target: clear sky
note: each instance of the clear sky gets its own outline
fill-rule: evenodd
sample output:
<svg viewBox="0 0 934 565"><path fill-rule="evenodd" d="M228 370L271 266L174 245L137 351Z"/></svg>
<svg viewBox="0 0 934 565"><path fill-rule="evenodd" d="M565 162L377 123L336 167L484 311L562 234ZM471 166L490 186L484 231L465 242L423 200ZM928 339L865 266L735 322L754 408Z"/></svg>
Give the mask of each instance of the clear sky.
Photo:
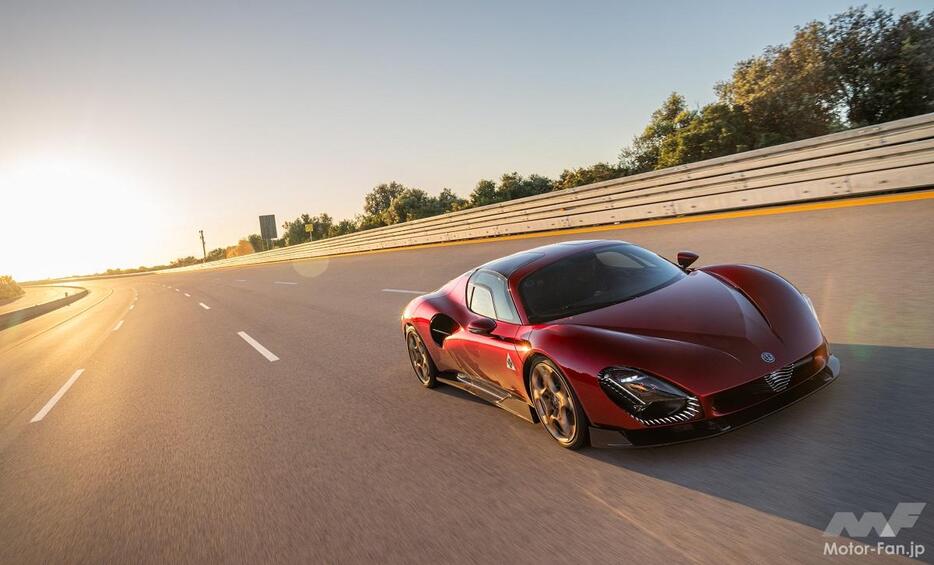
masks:
<svg viewBox="0 0 934 565"><path fill-rule="evenodd" d="M3 242L0 252L0 274L11 273L19 280L161 263L179 256L201 254L197 231L204 228L209 248L231 245L241 236L259 231L257 215L273 213L279 224L304 212L327 212L339 220L361 211L363 195L378 183L394 180L435 193L447 186L466 196L480 178L495 178L507 171L557 176L563 168L613 160L669 92L677 90L696 106L711 101L713 84L728 77L734 62L791 39L794 26L842 11L852 3L842 1L722 2L332 2L50 2L4 0L0 5L0 204ZM931 0L882 2L900 12L934 7Z"/></svg>

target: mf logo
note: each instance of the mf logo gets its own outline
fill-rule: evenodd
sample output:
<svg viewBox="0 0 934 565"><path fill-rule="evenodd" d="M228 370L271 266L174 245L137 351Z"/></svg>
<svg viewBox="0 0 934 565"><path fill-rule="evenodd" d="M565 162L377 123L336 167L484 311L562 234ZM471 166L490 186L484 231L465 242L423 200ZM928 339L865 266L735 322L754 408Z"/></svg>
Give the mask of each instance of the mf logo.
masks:
<svg viewBox="0 0 934 565"><path fill-rule="evenodd" d="M926 504L918 502L912 503L901 502L897 505L888 520L882 512L865 512L859 520L853 512L836 512L824 532L824 536L838 536L845 532L853 538L866 537L874 530L879 537L888 538L895 537L902 528L910 528L914 526Z"/></svg>

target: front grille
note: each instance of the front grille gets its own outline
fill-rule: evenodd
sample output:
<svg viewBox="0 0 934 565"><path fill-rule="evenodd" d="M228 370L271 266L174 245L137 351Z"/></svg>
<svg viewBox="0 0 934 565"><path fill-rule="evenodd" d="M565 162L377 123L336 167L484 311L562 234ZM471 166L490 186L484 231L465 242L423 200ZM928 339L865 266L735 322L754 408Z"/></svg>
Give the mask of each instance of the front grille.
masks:
<svg viewBox="0 0 934 565"><path fill-rule="evenodd" d="M625 437L634 446L647 446L681 442L719 434L742 426L789 405L813 393L833 381L835 377L830 369L825 366L816 373L797 381L784 392L770 395L765 401L750 405L729 415L713 415L708 420L688 422L680 425L636 430L624 430Z"/></svg>
<svg viewBox="0 0 934 565"><path fill-rule="evenodd" d="M795 364L789 364L763 377L766 382L774 392L781 392L787 389L794 374Z"/></svg>
<svg viewBox="0 0 934 565"><path fill-rule="evenodd" d="M823 366L815 366L814 360L816 356L810 355L795 362L782 367L764 376L739 386L721 392L714 395L711 400L713 408L717 413L729 413L768 399L776 394L781 393L809 378Z"/></svg>

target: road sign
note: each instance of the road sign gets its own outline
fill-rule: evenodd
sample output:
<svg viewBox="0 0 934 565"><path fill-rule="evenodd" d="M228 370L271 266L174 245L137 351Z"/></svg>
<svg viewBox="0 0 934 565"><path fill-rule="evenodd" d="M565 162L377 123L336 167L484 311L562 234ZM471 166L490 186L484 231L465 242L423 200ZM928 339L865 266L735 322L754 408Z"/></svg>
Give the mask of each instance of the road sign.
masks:
<svg viewBox="0 0 934 565"><path fill-rule="evenodd" d="M274 215L265 215L259 216L261 236L263 240L268 242L274 239L277 239L277 229Z"/></svg>
<svg viewBox="0 0 934 565"><path fill-rule="evenodd" d="M305 231L308 233L312 233L314 226L313 224L309 223L310 224L305 224Z"/></svg>

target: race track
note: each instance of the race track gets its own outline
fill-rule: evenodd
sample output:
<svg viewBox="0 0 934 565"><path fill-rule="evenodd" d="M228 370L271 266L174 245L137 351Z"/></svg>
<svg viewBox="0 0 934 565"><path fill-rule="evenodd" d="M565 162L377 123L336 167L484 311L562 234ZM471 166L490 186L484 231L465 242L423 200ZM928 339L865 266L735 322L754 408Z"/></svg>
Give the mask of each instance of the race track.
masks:
<svg viewBox="0 0 934 565"><path fill-rule="evenodd" d="M825 559L823 530L835 511L890 513L898 502L934 502L934 287L929 256L934 245L934 198L919 201L605 231L594 234L507 240L197 273L164 274L83 282L89 297L0 334L0 563L79 562L454 562L545 563L586 562L813 562ZM699 264L753 262L783 274L812 297L843 373L836 383L788 409L724 436L683 445L637 450L563 450L540 428L451 388L421 389L411 371L398 325L401 309L415 294L383 290L428 291L485 260L553 241L584 238L622 238L671 257L681 248L700 253ZM925 544L934 560L933 506L897 542Z"/></svg>

